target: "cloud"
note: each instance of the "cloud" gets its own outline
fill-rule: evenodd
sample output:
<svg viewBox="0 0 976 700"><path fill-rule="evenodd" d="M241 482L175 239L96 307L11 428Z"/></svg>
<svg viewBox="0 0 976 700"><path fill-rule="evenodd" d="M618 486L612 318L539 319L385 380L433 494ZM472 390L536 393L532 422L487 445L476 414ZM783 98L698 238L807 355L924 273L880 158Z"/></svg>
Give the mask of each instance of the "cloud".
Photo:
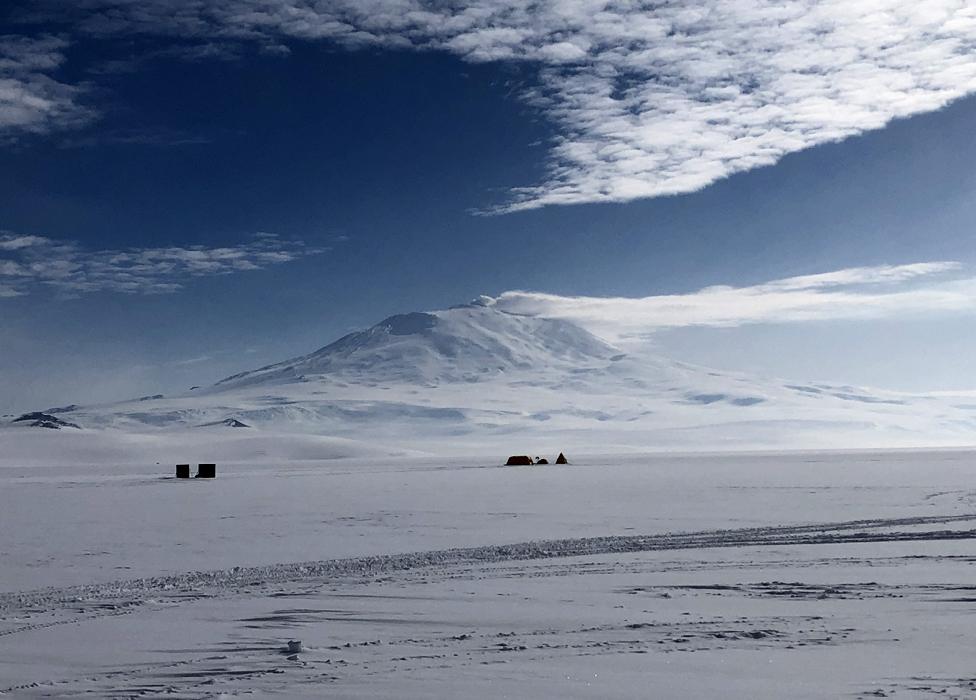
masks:
<svg viewBox="0 0 976 700"><path fill-rule="evenodd" d="M198 0L80 0L69 5L53 0L37 4L34 17L58 22L70 33L96 38L152 36L170 41L162 52L192 60L235 57L248 42L268 52L287 54L287 40L326 41L351 49L370 47L448 52L470 62L518 61L536 67L538 80L522 94L558 127L549 155L548 174L543 183L515 189L495 211L506 212L558 204L617 202L695 191L732 174L775 163L786 154L883 127L891 120L935 110L976 90L976 5L958 0L870 0L748 0L716 3L619 0ZM0 37L0 131L44 132L76 126L93 115L77 103L82 90L49 77L64 60L65 39Z"/></svg>
<svg viewBox="0 0 976 700"><path fill-rule="evenodd" d="M287 40L328 41L353 49L365 47L445 51L471 62L519 61L537 67L538 82L523 95L558 127L544 182L515 190L496 211L510 211L556 204L615 202L691 192L732 174L775 163L786 154L883 127L892 120L938 109L976 90L976 5L958 0L870 0L754 0L714 3L629 0L207 0L86 0L75 4L76 30L90 36L165 35L178 47L205 46L221 54L246 41L281 51Z"/></svg>
<svg viewBox="0 0 976 700"><path fill-rule="evenodd" d="M300 242L283 240L272 234L263 233L255 235L251 241L228 247L178 246L113 250L88 250L71 241L62 241L34 235L20 235L0 232L0 297L22 296L46 287L68 295L104 291L134 294L152 294L169 293L181 290L187 279L256 270L291 261L309 255L321 253L325 249L308 247Z"/></svg>
<svg viewBox="0 0 976 700"><path fill-rule="evenodd" d="M4 234L0 236L0 251L14 251L44 245L48 242L48 239L39 236L29 235Z"/></svg>
<svg viewBox="0 0 976 700"><path fill-rule="evenodd" d="M215 357L210 354L206 355L203 355L172 362L171 364L177 366L189 366L212 361Z"/></svg>
<svg viewBox="0 0 976 700"><path fill-rule="evenodd" d="M85 90L84 85L70 85L50 77L63 63L68 42L61 38L48 36L26 37L0 35L0 138L9 139L23 133L41 134L82 125L90 120L94 113L79 102Z"/></svg>
<svg viewBox="0 0 976 700"><path fill-rule="evenodd" d="M747 287L713 286L692 293L638 298L570 297L527 291L508 291L493 301L497 308L513 313L571 320L610 340L641 337L662 329L695 326L738 326L748 324L852 319L870 319L900 317L922 313L968 311L976 310L976 277L964 274L962 266L955 262L929 262L901 265L850 268L828 273L787 278Z"/></svg>
<svg viewBox="0 0 976 700"><path fill-rule="evenodd" d="M73 138L65 138L58 144L62 148L84 148L97 145L166 147L193 146L211 143L212 139L206 136L193 134L164 127L148 128L142 128L119 130L102 130L96 133Z"/></svg>

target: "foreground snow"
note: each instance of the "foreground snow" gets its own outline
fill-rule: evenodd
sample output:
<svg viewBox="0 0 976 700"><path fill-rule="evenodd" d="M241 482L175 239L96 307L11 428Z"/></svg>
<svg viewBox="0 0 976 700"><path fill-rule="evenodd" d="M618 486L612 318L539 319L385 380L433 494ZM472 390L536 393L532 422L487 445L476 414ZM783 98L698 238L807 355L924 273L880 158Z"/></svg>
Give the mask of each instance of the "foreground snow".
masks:
<svg viewBox="0 0 976 700"><path fill-rule="evenodd" d="M253 692L291 697L613 697L740 698L920 696L965 697L973 693L972 589L976 520L973 452L953 451L582 457L567 467L498 467L491 463L422 459L339 460L285 465L224 464L215 482L177 482L153 467L6 467L0 473L0 689L15 696L208 697ZM305 651L292 659L283 651L289 639L302 639Z"/></svg>

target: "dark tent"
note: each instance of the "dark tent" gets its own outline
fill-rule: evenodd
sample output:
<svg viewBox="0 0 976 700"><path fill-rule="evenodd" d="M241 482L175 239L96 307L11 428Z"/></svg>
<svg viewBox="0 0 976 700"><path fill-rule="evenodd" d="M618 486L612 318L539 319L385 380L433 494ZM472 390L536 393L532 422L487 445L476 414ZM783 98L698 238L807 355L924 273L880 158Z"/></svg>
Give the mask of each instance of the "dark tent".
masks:
<svg viewBox="0 0 976 700"><path fill-rule="evenodd" d="M563 453L560 453L557 458L555 463L563 465L568 464L568 460L567 459Z"/></svg>
<svg viewBox="0 0 976 700"><path fill-rule="evenodd" d="M506 463L506 466L523 465L533 465L534 463L531 457L524 455L515 455L509 457Z"/></svg>

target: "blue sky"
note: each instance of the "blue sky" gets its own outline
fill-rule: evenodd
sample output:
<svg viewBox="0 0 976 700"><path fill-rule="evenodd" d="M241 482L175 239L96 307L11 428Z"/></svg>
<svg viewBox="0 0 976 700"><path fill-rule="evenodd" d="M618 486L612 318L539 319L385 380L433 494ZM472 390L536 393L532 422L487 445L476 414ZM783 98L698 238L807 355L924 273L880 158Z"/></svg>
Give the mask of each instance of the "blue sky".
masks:
<svg viewBox="0 0 976 700"><path fill-rule="evenodd" d="M976 17L951 2L920 3L914 15L902 4L851 35L844 4L756 3L748 16L670 14L640 10L611 22L606 3L467 3L377 2L367 18L342 1L312 6L278 0L196 4L181 15L165 0L137 4L96 0L85 3L13 6L0 22L0 412L180 390L317 347L395 312L446 307L481 294L499 296L515 309L570 318L622 343L649 342L686 361L801 379L827 379L907 390L976 388L972 229L976 216L975 60ZM769 286L769 282L854 268L862 271L842 278ZM753 48L734 37L770 22L768 45ZM745 289L729 297L699 291L717 285ZM715 315L715 305L732 303L736 313ZM719 57L708 53L717 40L728 44ZM677 303L681 323L661 310Z"/></svg>

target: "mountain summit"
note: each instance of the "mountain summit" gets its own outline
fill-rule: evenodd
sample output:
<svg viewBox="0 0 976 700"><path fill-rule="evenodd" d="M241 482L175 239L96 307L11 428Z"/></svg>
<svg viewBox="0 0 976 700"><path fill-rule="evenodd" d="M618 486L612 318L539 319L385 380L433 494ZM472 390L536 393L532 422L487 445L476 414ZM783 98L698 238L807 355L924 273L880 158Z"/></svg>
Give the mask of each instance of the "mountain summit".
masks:
<svg viewBox="0 0 976 700"><path fill-rule="evenodd" d="M498 310L483 297L468 304L440 311L407 313L391 316L368 329L352 333L310 354L232 376L217 382L213 389L222 390L254 385L309 381L324 377L355 381L434 385L447 382L480 382L508 372L539 369L571 371L621 355L619 351L578 326L566 321L518 315Z"/></svg>

